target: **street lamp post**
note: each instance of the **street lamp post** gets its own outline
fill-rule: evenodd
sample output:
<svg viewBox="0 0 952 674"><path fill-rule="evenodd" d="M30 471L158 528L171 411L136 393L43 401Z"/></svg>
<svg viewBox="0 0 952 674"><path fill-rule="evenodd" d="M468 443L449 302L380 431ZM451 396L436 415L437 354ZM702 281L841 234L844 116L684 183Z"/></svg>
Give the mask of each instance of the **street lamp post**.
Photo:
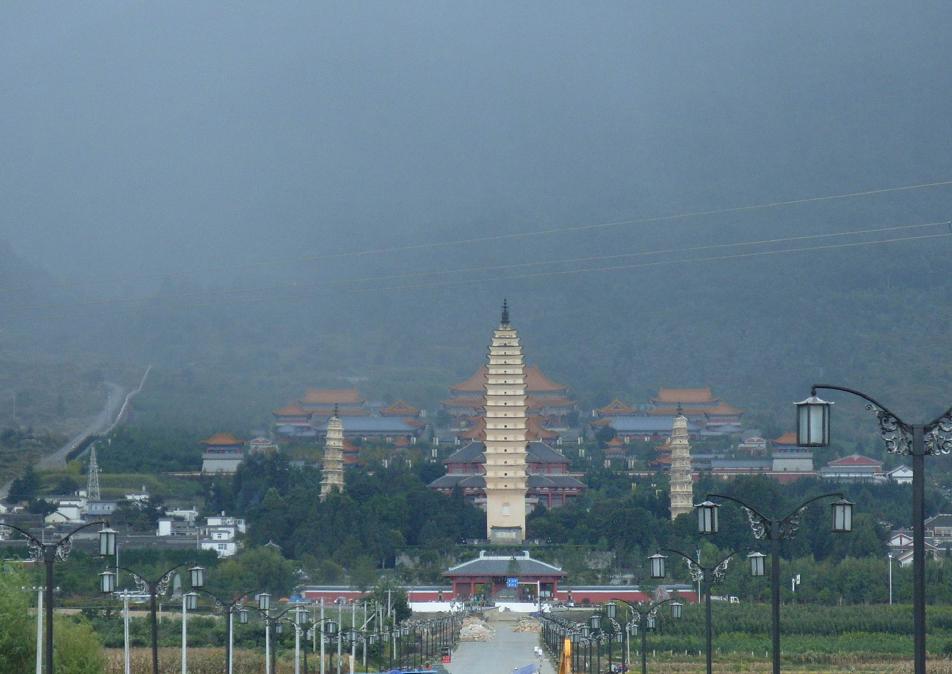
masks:
<svg viewBox="0 0 952 674"><path fill-rule="evenodd" d="M729 563L735 553L731 553L713 565L705 566L700 563L700 559L696 561L688 555L678 550L664 548L663 551L678 555L685 560L692 578L703 589L705 605L706 647L706 674L712 674L712 606L711 589L713 584L724 578ZM658 579L664 578L666 574L665 563L665 557L659 553L650 557L652 561L651 568L653 578Z"/></svg>
<svg viewBox="0 0 952 674"><path fill-rule="evenodd" d="M892 563L894 558L892 552L887 554L888 562L888 602L890 606L893 604L893 572Z"/></svg>
<svg viewBox="0 0 952 674"><path fill-rule="evenodd" d="M867 401L866 409L875 413L880 427L880 433L888 452L899 455L912 455L913 526L913 562L914 578L913 601L914 633L914 674L926 674L926 610L925 587L925 507L924 503L925 475L925 455L946 455L952 452L952 408L926 424L908 424L869 395L857 390L841 386L818 384L812 387L811 396L803 401L796 403L797 411L798 444L816 447L828 446L830 439L830 413L832 403L819 399L816 395L817 390L830 390L848 393Z"/></svg>
<svg viewBox="0 0 952 674"><path fill-rule="evenodd" d="M253 592L245 592L238 595L233 600L226 600L204 589L198 591L212 598L225 614L226 629L224 674L232 674L233 668L233 618L237 608L239 615L239 622L247 624L248 616L247 610L243 605L243 601L249 596L253 595Z"/></svg>
<svg viewBox="0 0 952 674"><path fill-rule="evenodd" d="M150 600L152 674L158 674L158 643L157 596L165 594L174 572L188 564L188 562L179 564L167 570L156 578L147 578L132 570L125 567L115 567L132 575L142 590L148 592ZM115 591L117 576L115 571L108 569L100 574L100 588L103 594L110 594ZM204 571L202 567L195 566L190 569L190 573L193 589L200 589L204 584ZM183 597L183 621L185 609L185 601Z"/></svg>
<svg viewBox="0 0 952 674"><path fill-rule="evenodd" d="M181 622L182 620L181 655L181 674L187 674L187 612L190 610L195 610L197 606L198 593L193 592L183 593L182 615Z"/></svg>
<svg viewBox="0 0 952 674"><path fill-rule="evenodd" d="M627 627L629 634L633 626L641 634L641 663L642 674L647 674L647 631L655 627L659 608L666 604L671 604L673 618L681 619L683 605L673 597L657 601L636 605L620 599L615 599L607 605L608 616L613 617L616 602L625 605L630 613L630 618L637 618L637 620L629 620ZM626 662L626 666L630 664Z"/></svg>
<svg viewBox="0 0 952 674"><path fill-rule="evenodd" d="M53 653L53 611L54 565L56 560L65 561L69 556L72 545L72 536L87 528L98 525L103 526L99 533L99 555L105 557L110 557L115 554L116 532L110 528L107 522L95 521L77 527L56 542L46 543L36 538L28 532L14 525L5 523L0 526L16 531L27 538L30 555L35 562L43 561L45 566L45 643L45 667L47 674L54 674Z"/></svg>
<svg viewBox="0 0 952 674"><path fill-rule="evenodd" d="M833 533L844 533L852 530L852 503L846 501L841 493L832 493L814 497L805 501L784 517L772 517L766 515L739 499L730 496L715 494L709 494L706 501L695 506L698 519L698 529L700 534L716 534L719 527L717 510L720 506L709 499L714 498L728 500L738 504L746 511L755 539L769 539L771 556L771 625L773 673L780 674L780 548L782 540L793 538L799 529L801 516L807 506L818 500L834 498L839 499L832 503L833 517ZM762 553L755 553L750 556L752 575L763 575L764 570Z"/></svg>

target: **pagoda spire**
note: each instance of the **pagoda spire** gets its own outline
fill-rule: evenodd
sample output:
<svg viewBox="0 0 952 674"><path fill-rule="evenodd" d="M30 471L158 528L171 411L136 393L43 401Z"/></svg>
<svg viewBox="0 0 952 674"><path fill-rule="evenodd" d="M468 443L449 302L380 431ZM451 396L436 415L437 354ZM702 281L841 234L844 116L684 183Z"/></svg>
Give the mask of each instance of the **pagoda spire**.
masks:
<svg viewBox="0 0 952 674"><path fill-rule="evenodd" d="M508 305L507 298L505 298L502 306L501 325L504 326L508 326L510 323L509 310Z"/></svg>
<svg viewBox="0 0 952 674"><path fill-rule="evenodd" d="M87 501L97 501L101 500L101 494L99 476L99 469L96 455L95 444L93 444L90 449L87 478L87 484L86 495Z"/></svg>

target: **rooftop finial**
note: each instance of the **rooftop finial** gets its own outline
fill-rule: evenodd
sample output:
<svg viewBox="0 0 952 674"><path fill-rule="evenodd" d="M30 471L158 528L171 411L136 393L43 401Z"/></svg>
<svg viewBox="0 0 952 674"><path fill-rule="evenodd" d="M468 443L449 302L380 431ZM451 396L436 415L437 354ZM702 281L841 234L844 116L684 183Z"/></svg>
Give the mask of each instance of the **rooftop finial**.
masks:
<svg viewBox="0 0 952 674"><path fill-rule="evenodd" d="M333 416L335 417L339 417L339 412L338 403L335 403L334 408Z"/></svg>
<svg viewBox="0 0 952 674"><path fill-rule="evenodd" d="M502 307L502 311L501 324L508 325L510 321L509 316L509 312L507 299L504 298L503 306Z"/></svg>
<svg viewBox="0 0 952 674"><path fill-rule="evenodd" d="M683 410L682 403L678 401L677 408L677 415L679 416L683 415Z"/></svg>

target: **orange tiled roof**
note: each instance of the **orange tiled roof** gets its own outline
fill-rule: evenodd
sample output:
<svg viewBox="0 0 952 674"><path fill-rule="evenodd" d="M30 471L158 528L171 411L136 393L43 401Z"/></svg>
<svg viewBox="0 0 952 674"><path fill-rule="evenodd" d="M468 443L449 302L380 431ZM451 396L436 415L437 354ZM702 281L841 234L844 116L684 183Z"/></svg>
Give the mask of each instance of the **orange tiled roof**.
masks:
<svg viewBox="0 0 952 674"><path fill-rule="evenodd" d="M707 402L716 403L717 401L713 396L711 389L707 387L702 388L661 388L654 402L679 403L700 403Z"/></svg>
<svg viewBox="0 0 952 674"><path fill-rule="evenodd" d="M542 440L554 440L560 436L557 432L544 428L541 417L535 416L529 416L527 419L527 441Z"/></svg>
<svg viewBox="0 0 952 674"><path fill-rule="evenodd" d="M339 418L352 417L361 417L370 416L371 412L369 409L362 407L339 407L337 410ZM310 412L313 416L319 417L330 416L334 413L334 406L328 407L318 407Z"/></svg>
<svg viewBox="0 0 952 674"><path fill-rule="evenodd" d="M742 414L744 410L724 402L720 402L717 406L710 408L706 411L707 414L722 415L731 415Z"/></svg>
<svg viewBox="0 0 952 674"><path fill-rule="evenodd" d="M567 387L550 379L542 373L539 367L535 365L530 365L525 367L526 385L527 393L538 392L562 392L567 391ZM487 373L487 367L482 365L474 374L464 381L451 387L450 390L454 393L482 393L485 389Z"/></svg>
<svg viewBox="0 0 952 674"><path fill-rule="evenodd" d="M400 448L404 448L409 446L410 442L403 436L398 436L394 441L394 446Z"/></svg>
<svg viewBox="0 0 952 674"><path fill-rule="evenodd" d="M342 445L342 452L358 452L359 448L355 445L348 439L344 437Z"/></svg>
<svg viewBox="0 0 952 674"><path fill-rule="evenodd" d="M484 404L484 400L480 398L468 397L455 397L442 401L442 405L445 407L457 407L482 408Z"/></svg>
<svg viewBox="0 0 952 674"><path fill-rule="evenodd" d="M556 407L571 407L575 405L574 401L565 397L555 397L551 398L547 397L544 398L529 396L527 398L527 405L531 408Z"/></svg>
<svg viewBox="0 0 952 674"><path fill-rule="evenodd" d="M616 436L607 442L607 446L615 447L624 445L624 442L620 438Z"/></svg>
<svg viewBox="0 0 952 674"><path fill-rule="evenodd" d="M559 435L557 432L544 428L541 417L536 415L527 416L526 425L526 441L551 440L557 439ZM476 417L471 427L457 434L461 440L472 440L485 441L485 417Z"/></svg>
<svg viewBox="0 0 952 674"><path fill-rule="evenodd" d="M787 432L776 438L773 441L774 444L789 445L797 445L797 434L794 432Z"/></svg>
<svg viewBox="0 0 952 674"><path fill-rule="evenodd" d="M678 414L678 407L655 407L648 410L647 414L650 416L674 416ZM693 407L686 409L681 408L681 414L682 414L688 417L696 417L704 414L714 408L704 407Z"/></svg>
<svg viewBox="0 0 952 674"><path fill-rule="evenodd" d="M619 400L620 399L615 399L609 404L597 410L600 415L631 415L635 414L635 409Z"/></svg>
<svg viewBox="0 0 952 674"><path fill-rule="evenodd" d="M359 404L365 402L356 389L322 389L312 388L307 390L304 396L301 400L302 403L311 405L318 404Z"/></svg>
<svg viewBox="0 0 952 674"><path fill-rule="evenodd" d="M401 400L399 400L389 406L380 410L381 415L387 416L415 417L419 415L419 409Z"/></svg>
<svg viewBox="0 0 952 674"><path fill-rule="evenodd" d="M700 407L682 408L681 413L688 417L696 417L704 414L711 415L736 415L743 414L744 411L729 404L725 403L718 403L718 404L706 407ZM647 412L652 416L674 416L678 414L678 407L654 407Z"/></svg>
<svg viewBox="0 0 952 674"><path fill-rule="evenodd" d="M310 416L312 413L295 404L291 404L273 411L272 414L277 417L280 416Z"/></svg>
<svg viewBox="0 0 952 674"><path fill-rule="evenodd" d="M221 433L217 433L202 441L201 444L208 446L230 446L243 444L243 442L232 434L230 433L223 432Z"/></svg>
<svg viewBox="0 0 952 674"><path fill-rule="evenodd" d="M484 417L476 417L471 427L457 434L460 439L467 440L485 440L485 421Z"/></svg>

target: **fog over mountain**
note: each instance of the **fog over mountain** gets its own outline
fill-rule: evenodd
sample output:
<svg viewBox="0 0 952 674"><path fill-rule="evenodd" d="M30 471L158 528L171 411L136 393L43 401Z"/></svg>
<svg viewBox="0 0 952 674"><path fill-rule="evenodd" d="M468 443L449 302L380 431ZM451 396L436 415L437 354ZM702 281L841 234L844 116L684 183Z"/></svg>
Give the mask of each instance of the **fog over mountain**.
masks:
<svg viewBox="0 0 952 674"><path fill-rule="evenodd" d="M886 390L884 397L933 410L950 401L951 229L952 199L952 177L952 8L946 3L556 3L276 2L262 3L102 3L8 4L0 8L0 194L1 265L26 265L46 280L0 273L0 346L75 355L107 352L119 363L199 367L210 380L259 386L262 405L306 384L356 377L369 392L434 402L447 384L479 365L503 296L509 297L531 361L573 386L585 404L645 395L659 386L711 385L739 405L771 414L789 414L786 403L819 377Z"/></svg>

